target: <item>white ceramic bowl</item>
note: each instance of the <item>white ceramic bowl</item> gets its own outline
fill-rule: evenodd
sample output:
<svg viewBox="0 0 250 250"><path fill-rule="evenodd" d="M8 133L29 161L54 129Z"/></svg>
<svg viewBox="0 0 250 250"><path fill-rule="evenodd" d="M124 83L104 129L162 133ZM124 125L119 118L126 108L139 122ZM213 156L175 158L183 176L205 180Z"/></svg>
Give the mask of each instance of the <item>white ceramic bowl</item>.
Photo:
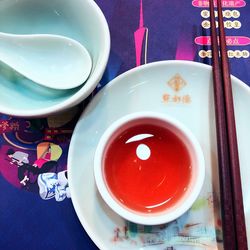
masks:
<svg viewBox="0 0 250 250"><path fill-rule="evenodd" d="M48 0L39 1L33 0L5 1L5 0L0 3L0 31L8 33L25 34L43 33L63 35L75 39L84 45L90 53L93 61L93 65L91 73L87 81L80 87L70 90L52 90L33 83L2 64L0 66L0 91L1 95L0 102L0 112L11 115L29 117L35 117L44 116L67 109L79 103L91 94L99 82L104 72L108 60L110 48L110 36L108 26L105 17L96 3L92 0L72 0L68 1Z"/></svg>
<svg viewBox="0 0 250 250"><path fill-rule="evenodd" d="M166 223L174 220L182 215L190 208L197 198L201 190L204 181L205 173L205 162L202 150L197 140L190 130L177 120L171 117L161 113L143 111L145 112L137 112L122 117L111 124L101 137L95 152L94 163L94 174L97 187L103 199L111 209L124 218L135 223L146 225L156 225ZM169 207L165 207L163 211L150 213L144 212L139 212L132 209L121 202L119 200L113 193L106 180L105 167L105 159L107 150L114 140L130 128L135 126L149 124L150 124L165 128L173 132L184 144L187 150L191 160L191 176L185 192L183 193L182 197ZM144 157L144 152L140 155ZM145 179L145 184L149 181Z"/></svg>

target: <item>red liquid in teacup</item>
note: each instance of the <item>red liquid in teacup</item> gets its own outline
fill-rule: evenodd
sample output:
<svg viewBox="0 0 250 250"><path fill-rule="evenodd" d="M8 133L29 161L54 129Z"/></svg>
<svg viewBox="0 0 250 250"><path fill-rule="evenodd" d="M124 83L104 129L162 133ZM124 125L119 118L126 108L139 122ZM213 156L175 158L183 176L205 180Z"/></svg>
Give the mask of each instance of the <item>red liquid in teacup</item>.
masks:
<svg viewBox="0 0 250 250"><path fill-rule="evenodd" d="M113 196L125 206L135 211L145 213L151 213L160 212L176 204L182 198L188 187L191 177L191 160L187 149L183 142L170 130L150 124L151 125L138 125L130 128L121 134L111 143L106 152L106 156L104 162L104 172L107 185Z"/></svg>

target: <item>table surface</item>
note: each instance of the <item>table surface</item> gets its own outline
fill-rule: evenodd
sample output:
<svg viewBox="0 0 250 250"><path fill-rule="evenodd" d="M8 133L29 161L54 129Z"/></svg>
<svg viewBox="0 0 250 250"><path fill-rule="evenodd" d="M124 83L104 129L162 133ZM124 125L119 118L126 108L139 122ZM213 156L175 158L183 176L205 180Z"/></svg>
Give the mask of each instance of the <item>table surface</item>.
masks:
<svg viewBox="0 0 250 250"><path fill-rule="evenodd" d="M0 244L0 249L96 249L95 245L86 233L80 223L74 210L70 197L70 193L67 183L67 155L71 135L78 118L84 107L83 103L69 112L41 119L31 119L11 117L0 113L0 227L1 231ZM111 49L110 58L104 75L95 92L102 88L118 75L130 69L143 64L161 60L188 60L211 64L211 47L209 43L209 13L207 0L189 0L173 1L159 0L155 1L147 0L95 0L108 20L111 36ZM224 7L225 23L231 69L231 73L250 86L250 66L249 62L250 40L250 2L241 0L223 0ZM45 177L48 172L53 180L58 182L62 187L60 195L53 194L49 197L44 197L38 179L39 174ZM24 178L29 171L29 180ZM50 161L41 158L50 157ZM39 166L34 169L34 163ZM45 148L47 155L44 156Z"/></svg>

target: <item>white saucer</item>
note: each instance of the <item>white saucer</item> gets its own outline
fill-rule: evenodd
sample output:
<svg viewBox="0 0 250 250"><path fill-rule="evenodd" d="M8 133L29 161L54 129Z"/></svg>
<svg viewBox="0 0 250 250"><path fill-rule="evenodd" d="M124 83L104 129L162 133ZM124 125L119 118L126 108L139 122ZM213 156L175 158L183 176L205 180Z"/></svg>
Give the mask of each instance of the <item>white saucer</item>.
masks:
<svg viewBox="0 0 250 250"><path fill-rule="evenodd" d="M83 226L96 245L101 249L164 249L169 246L177 245L179 249L204 249L204 244L214 249L220 244L215 240L221 238L221 231L218 214L218 201L219 191L218 187L217 158L213 96L211 67L204 64L186 61L163 61L145 65L131 70L119 76L111 82L98 93L89 105L80 119L74 131L70 146L68 161L69 184L71 192L73 204L77 214ZM206 176L204 186L199 198L190 211L174 222L164 226L148 227L128 223L110 210L98 194L95 184L93 173L93 157L99 139L103 132L113 121L126 114L142 110L155 111L166 113L178 119L190 128L199 141L203 149L206 162ZM250 140L250 133L249 129L250 119L249 109L250 105L250 88L236 78L232 77L237 125L238 141L246 218L246 224L250 226L250 190L247 184L250 178L249 158ZM250 236L250 227L246 235ZM189 248L183 248L186 244Z"/></svg>

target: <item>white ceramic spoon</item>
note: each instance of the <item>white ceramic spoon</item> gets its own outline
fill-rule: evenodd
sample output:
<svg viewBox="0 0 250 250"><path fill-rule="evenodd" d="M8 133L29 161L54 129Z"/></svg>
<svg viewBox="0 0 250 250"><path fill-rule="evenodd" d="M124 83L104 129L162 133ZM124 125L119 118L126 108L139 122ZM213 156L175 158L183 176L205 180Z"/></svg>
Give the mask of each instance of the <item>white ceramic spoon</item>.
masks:
<svg viewBox="0 0 250 250"><path fill-rule="evenodd" d="M92 61L90 55L83 45L72 39L63 36L46 34L22 35L0 33L0 60L27 78L39 84L50 88L59 89L67 89L74 88L84 83L89 76L92 66Z"/></svg>

